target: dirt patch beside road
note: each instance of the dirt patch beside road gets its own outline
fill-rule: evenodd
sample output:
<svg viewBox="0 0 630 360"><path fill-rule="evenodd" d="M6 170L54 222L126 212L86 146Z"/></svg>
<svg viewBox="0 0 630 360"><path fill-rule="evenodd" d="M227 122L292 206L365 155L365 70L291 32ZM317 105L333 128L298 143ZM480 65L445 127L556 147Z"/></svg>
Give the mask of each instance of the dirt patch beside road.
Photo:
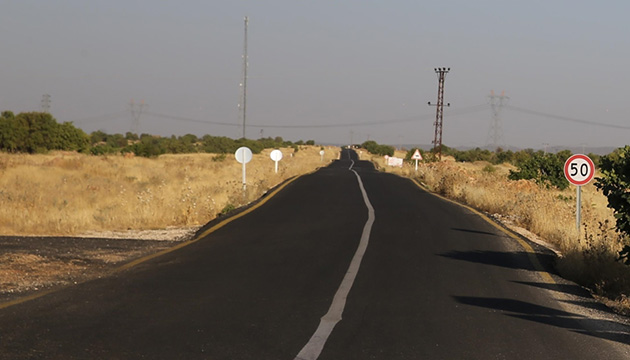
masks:
<svg viewBox="0 0 630 360"><path fill-rule="evenodd" d="M199 228L193 228L141 231L92 233L79 237L42 237L0 236L0 303L12 300L54 287L74 284L106 275L110 271L125 263L138 258L170 247L179 242L191 239Z"/></svg>

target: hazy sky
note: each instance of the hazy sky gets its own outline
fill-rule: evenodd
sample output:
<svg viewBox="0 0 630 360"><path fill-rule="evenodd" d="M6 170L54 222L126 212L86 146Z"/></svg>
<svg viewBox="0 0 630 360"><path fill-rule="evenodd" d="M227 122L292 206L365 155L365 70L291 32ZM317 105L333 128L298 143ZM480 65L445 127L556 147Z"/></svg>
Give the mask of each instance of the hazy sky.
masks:
<svg viewBox="0 0 630 360"><path fill-rule="evenodd" d="M521 147L566 146L622 146L630 143L630 29L629 1L537 1L453 0L431 1L319 0L315 1L211 0L202 1L88 0L0 0L0 110L40 111L43 94L51 95L50 111L58 121L72 121L88 133L98 129L111 133L124 133L132 129L130 101L146 103L140 118L140 132L163 135L206 134L240 137L239 90L242 74L244 16L249 16L249 72L247 102L247 137L281 136L286 139L338 143L361 142L369 138L387 144L430 144L433 139L435 108L426 104L438 100L435 67L450 67L445 86L445 99L452 107L445 109L443 141L450 146L485 146L492 118L488 97L491 90L511 97L501 113L504 144ZM287 126L320 126L305 129Z"/></svg>

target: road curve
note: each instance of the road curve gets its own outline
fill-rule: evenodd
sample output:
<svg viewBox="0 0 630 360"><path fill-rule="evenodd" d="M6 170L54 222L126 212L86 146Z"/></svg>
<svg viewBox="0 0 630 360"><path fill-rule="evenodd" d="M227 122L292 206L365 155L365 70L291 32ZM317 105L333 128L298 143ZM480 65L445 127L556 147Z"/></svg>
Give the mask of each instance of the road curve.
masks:
<svg viewBox="0 0 630 360"><path fill-rule="evenodd" d="M68 288L0 310L0 359L295 359L311 340L351 271L356 270L344 301L342 312L315 359L626 359L630 357L630 328L612 316L603 318L591 316L593 305L578 286L540 275L541 268L530 261L531 254L518 242L471 211L426 192L409 180L376 171L369 162L359 161L353 151L343 150L340 160L314 173L297 179L259 208L184 247L147 261L108 277ZM370 216L364 194L374 210L367 243L358 266L351 266L361 246ZM542 265L549 263L548 255L540 254Z"/></svg>

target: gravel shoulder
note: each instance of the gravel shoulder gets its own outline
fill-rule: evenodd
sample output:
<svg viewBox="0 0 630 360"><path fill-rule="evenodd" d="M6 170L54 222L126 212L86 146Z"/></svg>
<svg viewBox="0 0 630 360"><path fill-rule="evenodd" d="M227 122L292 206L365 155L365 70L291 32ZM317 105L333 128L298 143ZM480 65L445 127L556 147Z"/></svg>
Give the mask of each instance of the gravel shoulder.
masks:
<svg viewBox="0 0 630 360"><path fill-rule="evenodd" d="M40 291L82 282L103 276L125 263L170 247L180 242L192 239L199 227L141 231L89 233L74 237L30 236L0 236L0 303L10 301Z"/></svg>

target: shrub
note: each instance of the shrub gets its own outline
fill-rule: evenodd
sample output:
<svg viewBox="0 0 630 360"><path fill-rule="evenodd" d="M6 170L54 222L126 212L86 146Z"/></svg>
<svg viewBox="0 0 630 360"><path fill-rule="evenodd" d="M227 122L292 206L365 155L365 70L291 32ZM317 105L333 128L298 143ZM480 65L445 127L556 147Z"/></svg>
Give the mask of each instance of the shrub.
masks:
<svg viewBox="0 0 630 360"><path fill-rule="evenodd" d="M365 142L360 146L365 149L372 154L384 156L384 155L393 156L395 151L395 148L391 146L387 145L380 145L374 141L369 140Z"/></svg>
<svg viewBox="0 0 630 360"><path fill-rule="evenodd" d="M595 186L602 191L608 200L608 207L613 209L616 220L616 230L626 237L630 237L630 146L625 146L608 155L601 158L600 163L601 177L596 178ZM630 265L630 245L626 245L619 254L621 259L625 264Z"/></svg>
<svg viewBox="0 0 630 360"><path fill-rule="evenodd" d="M530 157L526 157L517 163L518 171L511 170L508 177L510 180L533 179L535 182L548 188L552 186L562 190L567 188L569 184L564 175L564 171L565 153L552 154L539 152L533 153Z"/></svg>

